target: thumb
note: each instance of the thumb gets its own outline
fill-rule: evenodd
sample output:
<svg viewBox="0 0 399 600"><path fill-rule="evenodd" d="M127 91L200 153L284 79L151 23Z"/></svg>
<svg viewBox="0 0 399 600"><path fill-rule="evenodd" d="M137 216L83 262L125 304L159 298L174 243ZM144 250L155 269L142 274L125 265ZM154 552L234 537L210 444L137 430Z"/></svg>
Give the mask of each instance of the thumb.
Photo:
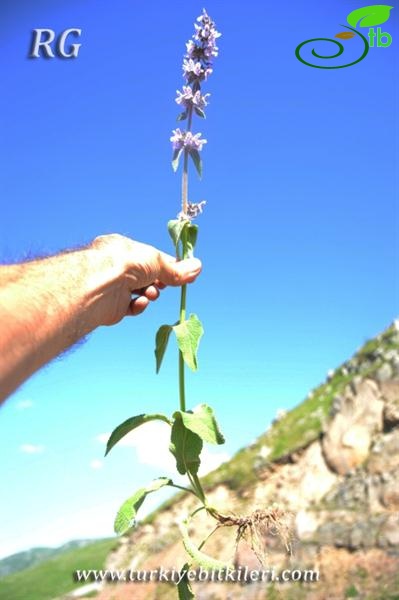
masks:
<svg viewBox="0 0 399 600"><path fill-rule="evenodd" d="M159 280L166 285L179 286L193 282L200 272L202 267L201 261L195 258L186 259L178 261L167 255L161 254L159 269Z"/></svg>

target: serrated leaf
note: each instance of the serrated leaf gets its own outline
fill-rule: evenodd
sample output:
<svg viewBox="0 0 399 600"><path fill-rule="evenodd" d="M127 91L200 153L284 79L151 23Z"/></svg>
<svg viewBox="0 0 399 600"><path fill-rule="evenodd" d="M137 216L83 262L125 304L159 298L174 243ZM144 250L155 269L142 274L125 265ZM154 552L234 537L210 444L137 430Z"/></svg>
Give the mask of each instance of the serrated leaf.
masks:
<svg viewBox="0 0 399 600"><path fill-rule="evenodd" d="M187 117L187 112L185 111L181 113L180 113L177 118L177 121L181 121L186 119Z"/></svg>
<svg viewBox="0 0 399 600"><path fill-rule="evenodd" d="M202 552L197 547L192 541L189 536L188 531L187 521L184 521L178 525L182 536L184 546L189 556L197 563L205 569L210 571L214 569L214 570L219 571L229 569L234 569L233 565L213 558Z"/></svg>
<svg viewBox="0 0 399 600"><path fill-rule="evenodd" d="M158 373L160 369L162 362L167 346L170 335L172 331L172 326L168 325L161 325L156 334L155 350L156 364L156 373Z"/></svg>
<svg viewBox="0 0 399 600"><path fill-rule="evenodd" d="M225 439L220 430L213 411L211 407L205 404L200 404L193 412L185 411L177 411L173 416L176 418L179 413L186 428L195 433L203 440L212 444L223 444Z"/></svg>
<svg viewBox="0 0 399 600"><path fill-rule="evenodd" d="M347 22L353 27L371 27L385 23L389 19L390 11L394 6L382 5L371 5L364 7L352 11L347 17Z"/></svg>
<svg viewBox="0 0 399 600"><path fill-rule="evenodd" d="M171 432L171 442L169 448L176 460L176 466L179 473L183 475L188 472L195 474L197 473L200 465L200 459L199 457L203 447L203 443L200 437L185 427L179 415L174 421Z"/></svg>
<svg viewBox="0 0 399 600"><path fill-rule="evenodd" d="M173 329L176 335L178 346L183 356L183 358L188 367L194 371L197 371L197 354L200 340L204 331L201 323L196 314L190 314L189 319L186 320L174 326Z"/></svg>
<svg viewBox="0 0 399 600"><path fill-rule="evenodd" d="M198 107L194 107L195 113L200 117L205 119L206 117L205 112L201 109Z"/></svg>
<svg viewBox="0 0 399 600"><path fill-rule="evenodd" d="M193 149L189 151L189 153L193 161L195 167L200 178L202 177L202 162L199 151L195 149Z"/></svg>
<svg viewBox="0 0 399 600"><path fill-rule="evenodd" d="M345 32L341 32L335 35L334 37L341 39L350 39L356 36L356 34L352 31L347 31Z"/></svg>
<svg viewBox="0 0 399 600"><path fill-rule="evenodd" d="M165 422L171 425L172 423L166 415L160 414L142 414L135 416L128 419L114 429L109 438L107 443L105 457L115 445L126 435L133 430L145 423L149 421L156 420L160 420Z"/></svg>
<svg viewBox="0 0 399 600"><path fill-rule="evenodd" d="M179 149L175 149L172 156L172 167L175 172L177 171L179 164L180 157L183 151L183 148Z"/></svg>
<svg viewBox="0 0 399 600"><path fill-rule="evenodd" d="M180 571L180 574L185 573L181 580L177 585L178 591L178 596L179 600L193 600L195 597L189 581L187 575L187 573L190 568L190 564L186 563Z"/></svg>
<svg viewBox="0 0 399 600"><path fill-rule="evenodd" d="M164 477L155 480L145 488L141 488L131 497L124 502L120 508L115 519L114 526L115 533L121 535L127 531L134 523L138 511L148 494L153 492L163 487L172 483L171 479Z"/></svg>

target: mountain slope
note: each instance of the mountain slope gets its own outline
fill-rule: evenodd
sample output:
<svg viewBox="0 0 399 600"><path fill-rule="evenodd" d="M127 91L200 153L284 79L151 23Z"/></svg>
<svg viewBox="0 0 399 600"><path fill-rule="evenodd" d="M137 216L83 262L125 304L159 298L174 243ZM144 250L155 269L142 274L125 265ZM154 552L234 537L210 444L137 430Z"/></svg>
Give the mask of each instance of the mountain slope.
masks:
<svg viewBox="0 0 399 600"><path fill-rule="evenodd" d="M0 578L25 569L29 568L65 552L82 547L93 542L90 540L73 540L57 548L47 547L37 547L8 556L0 560Z"/></svg>
<svg viewBox="0 0 399 600"><path fill-rule="evenodd" d="M265 597L265 584L253 584L245 589L245 598L341 599L347 597L397 599L399 561L399 323L395 322L391 327L367 343L349 360L329 375L326 382L312 390L304 402L280 418L250 446L239 451L232 459L207 476L206 483L212 503L224 512L245 515L257 508L265 509L275 504L292 515L293 555L288 555L278 537L265 534L263 540L269 566L319 569L321 581L317 584L269 584ZM196 504L186 495L180 494L155 511L143 524L122 540L117 551L108 558L109 568L180 568L186 559L176 525ZM226 527L219 530L206 545L207 553L219 558L234 560L236 565L260 566L250 544L243 541L236 547L236 531ZM170 584L134 584L105 586L99 598L104 600L129 598L176 598L176 590ZM241 585L213 583L194 584L202 599L242 598ZM212 527L209 516L197 517L192 535L199 542Z"/></svg>
<svg viewBox="0 0 399 600"><path fill-rule="evenodd" d="M82 586L82 584L74 583L73 572L77 569L103 569L106 557L115 546L115 539L92 542L82 547L75 547L59 554L52 558L22 571L14 573L0 579L0 600L51 600L71 590Z"/></svg>

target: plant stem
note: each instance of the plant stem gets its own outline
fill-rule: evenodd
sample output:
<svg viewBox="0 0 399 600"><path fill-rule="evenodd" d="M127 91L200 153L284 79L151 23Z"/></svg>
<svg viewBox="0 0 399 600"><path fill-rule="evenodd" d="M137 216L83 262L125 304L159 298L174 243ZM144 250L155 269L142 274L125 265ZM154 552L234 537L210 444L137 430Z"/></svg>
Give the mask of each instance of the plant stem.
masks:
<svg viewBox="0 0 399 600"><path fill-rule="evenodd" d="M183 219L187 215L188 199L188 159L189 155L186 148L184 151L184 159L182 181L182 207ZM179 388L180 410L185 411L186 409L185 394L185 371L183 355L179 349L178 367L179 377ZM179 319L179 323L182 323L186 317L186 302L187 288L184 284L181 289L180 312ZM186 232L183 231L182 240L182 259L187 258L187 239ZM192 117L192 107L190 107L188 115L188 122L187 131L191 131Z"/></svg>
<svg viewBox="0 0 399 600"><path fill-rule="evenodd" d="M185 395L185 368L183 354L179 349L179 360L178 364L179 368L179 388L180 408L181 412L186 410ZM183 285L181 289L180 310L179 319L179 323L185 322L186 317L186 300L187 290L186 285ZM182 259L186 258L187 245L186 240L186 233L187 232L183 231L182 238L182 248L183 246Z"/></svg>
<svg viewBox="0 0 399 600"><path fill-rule="evenodd" d="M220 525L219 523L208 535L200 544L198 547L198 550L201 550L205 544L214 533L219 529Z"/></svg>
<svg viewBox="0 0 399 600"><path fill-rule="evenodd" d="M192 489L172 483L169 484L169 487L173 487L177 489L184 490L182 491L188 492L198 497L195 491Z"/></svg>
<svg viewBox="0 0 399 600"><path fill-rule="evenodd" d="M192 474L193 481L195 485L195 487L198 493L198 496L204 504L206 500L204 491L203 490L202 486L198 477L196 474Z"/></svg>

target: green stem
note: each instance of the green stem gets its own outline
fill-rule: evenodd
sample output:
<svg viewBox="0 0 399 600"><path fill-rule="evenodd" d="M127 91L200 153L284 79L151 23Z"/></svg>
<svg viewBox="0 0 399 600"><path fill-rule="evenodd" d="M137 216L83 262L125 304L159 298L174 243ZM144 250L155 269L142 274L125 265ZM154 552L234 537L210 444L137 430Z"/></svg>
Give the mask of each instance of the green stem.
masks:
<svg viewBox="0 0 399 600"><path fill-rule="evenodd" d="M205 505L205 497L200 483L198 479L199 478L194 475L189 472L191 471L187 471L187 475L190 482L193 488L193 492L201 502Z"/></svg>
<svg viewBox="0 0 399 600"><path fill-rule="evenodd" d="M199 512L205 509L204 508L202 505L201 507L199 507L192 512L189 516L189 520L190 520Z"/></svg>
<svg viewBox="0 0 399 600"><path fill-rule="evenodd" d="M185 395L185 368L183 354L179 349L179 360L178 364L179 368L179 388L180 408L181 412L186 410ZM185 322L186 317L186 302L187 288L184 284L181 289L180 310L179 319L179 323ZM186 233L187 232L183 231L182 238L182 248L183 246L182 259L186 258L187 248L187 238Z"/></svg>
<svg viewBox="0 0 399 600"><path fill-rule="evenodd" d="M215 527L208 535L200 544L198 547L198 550L201 550L205 544L215 532L219 529L220 525L221 524L219 524L215 526Z"/></svg>
<svg viewBox="0 0 399 600"><path fill-rule="evenodd" d="M182 181L182 208L183 218L187 214L188 198L188 159L189 155L187 150L185 148L184 155L184 159ZM180 410L185 411L186 409L185 394L185 371L183 355L179 349L178 367L179 377L179 388ZM186 302L187 288L184 284L181 289L180 312L179 319L179 323L182 323L186 317ZM187 239L186 232L183 232L182 239L182 259L187 258ZM191 130L192 116L192 107L189 108L187 132Z"/></svg>
<svg viewBox="0 0 399 600"><path fill-rule="evenodd" d="M192 474L193 481L197 490L199 494L199 496L198 496L204 504L206 503L206 499L204 490L203 489L199 479L197 475L196 474Z"/></svg>
<svg viewBox="0 0 399 600"><path fill-rule="evenodd" d="M192 489L172 483L171 483L167 486L182 490L183 491L188 492L198 497L195 491Z"/></svg>

